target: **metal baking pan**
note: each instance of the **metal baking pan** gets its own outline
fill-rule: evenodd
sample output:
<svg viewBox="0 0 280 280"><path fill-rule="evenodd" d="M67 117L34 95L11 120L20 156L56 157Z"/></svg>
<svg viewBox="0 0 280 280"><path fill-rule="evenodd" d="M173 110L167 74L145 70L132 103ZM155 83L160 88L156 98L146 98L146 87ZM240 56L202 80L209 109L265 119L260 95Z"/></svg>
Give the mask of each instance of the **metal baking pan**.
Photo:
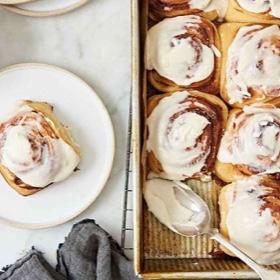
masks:
<svg viewBox="0 0 280 280"><path fill-rule="evenodd" d="M143 47L148 24L148 0L132 0L132 72L133 76L132 87L133 109L132 142L133 156L132 160L133 172L134 200L134 261L136 274L141 278L150 279L258 279L257 275L238 259L219 254L220 250L218 244L204 236L189 238L180 236L174 233L158 222L154 216L148 212L142 194L142 188L145 168L141 165L141 152L143 144L144 126L142 120L145 120L145 106L147 85L146 76L143 65ZM212 213L213 226L218 227L219 223L218 204L217 204L219 188L211 183L202 183L198 181L192 181L191 186L208 204ZM272 268L280 269L279 265Z"/></svg>

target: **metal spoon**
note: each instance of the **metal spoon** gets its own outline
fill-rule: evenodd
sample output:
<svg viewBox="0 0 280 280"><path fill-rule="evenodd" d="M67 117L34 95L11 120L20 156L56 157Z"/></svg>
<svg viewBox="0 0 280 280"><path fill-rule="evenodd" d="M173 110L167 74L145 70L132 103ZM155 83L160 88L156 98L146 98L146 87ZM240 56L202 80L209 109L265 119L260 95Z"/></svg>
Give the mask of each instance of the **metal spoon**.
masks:
<svg viewBox="0 0 280 280"><path fill-rule="evenodd" d="M217 229L211 229L211 216L210 211L207 205L203 199L194 192L188 186L181 182L177 181L176 184L177 185L174 189L174 193L179 203L183 206L193 211L194 215L200 213L204 214L202 221L194 226L184 226L176 224L171 225L181 234L188 237L195 236L203 234L208 234L211 239L215 240L229 250L239 258L250 267L259 275L262 280L280 280L280 273L274 270L269 270L258 264L252 259L238 248L222 236Z"/></svg>

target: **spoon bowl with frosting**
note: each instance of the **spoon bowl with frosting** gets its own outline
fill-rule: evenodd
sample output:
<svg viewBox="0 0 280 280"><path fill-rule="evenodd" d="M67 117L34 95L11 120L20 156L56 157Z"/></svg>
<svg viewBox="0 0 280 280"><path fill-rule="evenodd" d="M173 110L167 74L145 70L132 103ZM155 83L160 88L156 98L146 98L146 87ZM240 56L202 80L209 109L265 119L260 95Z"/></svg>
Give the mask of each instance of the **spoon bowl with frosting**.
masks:
<svg viewBox="0 0 280 280"><path fill-rule="evenodd" d="M238 257L250 267L260 276L262 280L275 280L279 279L279 273L275 271L267 269L259 265L252 259L221 235L217 229L211 228L211 217L209 208L203 199L194 192L192 190L189 186L179 181L169 181L157 178L154 178L147 181L144 188L144 197L148 207L149 211L153 213L160 222L176 233L184 236L189 237L205 234L209 235L211 239L215 240Z"/></svg>

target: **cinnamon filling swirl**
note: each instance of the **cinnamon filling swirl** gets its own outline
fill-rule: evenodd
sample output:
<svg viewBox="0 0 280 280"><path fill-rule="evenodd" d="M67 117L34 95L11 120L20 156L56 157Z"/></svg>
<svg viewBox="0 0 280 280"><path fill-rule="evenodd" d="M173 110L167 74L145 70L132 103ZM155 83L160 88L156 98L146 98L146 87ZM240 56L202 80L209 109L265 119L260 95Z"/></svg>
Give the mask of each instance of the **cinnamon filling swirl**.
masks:
<svg viewBox="0 0 280 280"><path fill-rule="evenodd" d="M235 115L232 120L223 137L218 155L219 162L234 164L243 173L247 175L262 174L273 174L277 175L280 171L280 109L251 107L245 107L240 113Z"/></svg>
<svg viewBox="0 0 280 280"><path fill-rule="evenodd" d="M280 227L280 185L278 180L274 180L269 178L263 178L260 182L262 186L264 186L266 191L265 194L261 195L259 198L264 202L261 208L260 209L261 212L265 211L266 209L270 209L272 215L279 225L279 229Z"/></svg>
<svg viewBox="0 0 280 280"><path fill-rule="evenodd" d="M215 57L221 55L215 46L215 27L209 21L198 16L190 15L166 19L154 26L149 30L146 42L146 69L156 71L162 77L178 85L185 86L189 86L209 80L213 76L215 67Z"/></svg>
<svg viewBox="0 0 280 280"><path fill-rule="evenodd" d="M223 196L225 201L220 198L220 202L221 210L228 212L221 223L226 225L230 240L258 263L266 265L278 264L280 260L280 211L279 182L268 177L253 176L245 180L239 180L225 187Z"/></svg>
<svg viewBox="0 0 280 280"><path fill-rule="evenodd" d="M61 181L70 175L79 163L79 157L71 147L64 140L60 138L52 127L49 120L40 113L33 110L27 106L20 108L19 112L8 120L0 125L0 163L15 175L15 183L22 187L32 187L43 188L54 182Z"/></svg>
<svg viewBox="0 0 280 280"><path fill-rule="evenodd" d="M206 99L200 96L193 96L186 92L178 92L166 97L161 98L157 104L153 109L147 121L149 134L147 145L148 152L153 154L160 164L162 177L173 180L177 180L204 175L208 175L213 169L218 148L220 138L223 128L223 117L219 106L210 102Z"/></svg>
<svg viewBox="0 0 280 280"><path fill-rule="evenodd" d="M252 98L263 99L266 97L276 97L280 96L280 28L276 25L266 27L259 25L254 25L250 26L241 27L237 33L228 51L228 59L226 72L227 80L226 88L229 99L229 103L231 104Z"/></svg>

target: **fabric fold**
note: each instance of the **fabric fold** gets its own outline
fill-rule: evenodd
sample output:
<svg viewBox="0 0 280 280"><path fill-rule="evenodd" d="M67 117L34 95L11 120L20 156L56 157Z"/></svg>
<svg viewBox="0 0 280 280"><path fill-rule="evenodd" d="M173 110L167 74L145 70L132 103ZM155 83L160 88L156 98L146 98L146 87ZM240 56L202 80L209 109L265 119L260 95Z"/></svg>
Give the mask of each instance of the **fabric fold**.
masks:
<svg viewBox="0 0 280 280"><path fill-rule="evenodd" d="M64 243L60 244L57 253L57 265L56 269L52 268L50 264L44 259L43 254L34 248L25 256L9 267L6 267L0 276L0 280L64 280L68 279L75 280L128 280L137 279L134 275L132 263L127 259L119 245L113 239L109 234L96 224L94 220L86 219L74 225L70 233L66 238Z"/></svg>

